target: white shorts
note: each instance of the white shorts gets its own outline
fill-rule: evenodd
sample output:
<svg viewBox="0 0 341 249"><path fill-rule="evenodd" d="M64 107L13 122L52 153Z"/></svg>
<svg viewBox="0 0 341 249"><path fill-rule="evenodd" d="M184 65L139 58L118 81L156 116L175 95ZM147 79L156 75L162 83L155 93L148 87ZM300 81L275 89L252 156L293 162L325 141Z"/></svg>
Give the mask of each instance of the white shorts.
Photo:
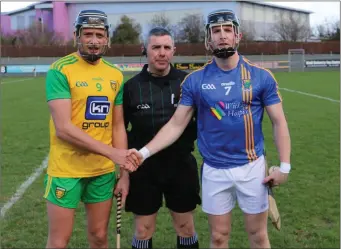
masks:
<svg viewBox="0 0 341 249"><path fill-rule="evenodd" d="M229 213L234 207L237 200L239 206L244 213L251 214L256 214L261 213L267 210L269 205L268 202L268 196L267 187L262 182L265 177L265 163L264 156L262 156L253 162L240 167L228 169L219 169L211 167L204 163L202 171L202 210L206 213L214 215L220 215Z"/></svg>

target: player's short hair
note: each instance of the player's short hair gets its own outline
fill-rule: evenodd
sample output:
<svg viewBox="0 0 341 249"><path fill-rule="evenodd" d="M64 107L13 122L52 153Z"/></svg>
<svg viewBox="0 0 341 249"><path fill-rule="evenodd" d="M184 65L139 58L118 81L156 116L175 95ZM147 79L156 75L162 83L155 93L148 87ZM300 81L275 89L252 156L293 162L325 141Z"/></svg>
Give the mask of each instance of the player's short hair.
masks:
<svg viewBox="0 0 341 249"><path fill-rule="evenodd" d="M147 47L151 36L163 36L167 35L171 37L173 43L174 45L174 38L170 31L165 28L161 27L156 27L152 29L151 29L148 34L147 37L145 44L146 49Z"/></svg>

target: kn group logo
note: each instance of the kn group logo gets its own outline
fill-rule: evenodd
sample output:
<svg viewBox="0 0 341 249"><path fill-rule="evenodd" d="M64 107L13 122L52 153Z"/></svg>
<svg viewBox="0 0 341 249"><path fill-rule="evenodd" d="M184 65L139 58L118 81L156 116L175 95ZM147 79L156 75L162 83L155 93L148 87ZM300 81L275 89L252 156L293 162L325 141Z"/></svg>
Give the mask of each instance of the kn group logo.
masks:
<svg viewBox="0 0 341 249"><path fill-rule="evenodd" d="M87 98L86 109L86 114L85 118L88 120L105 120L110 111L110 102L109 102L107 97L101 96L91 96Z"/></svg>
<svg viewBox="0 0 341 249"><path fill-rule="evenodd" d="M82 127L83 129L87 129L91 127L100 128L105 128L109 126L109 122L95 122L97 121L101 121L105 120L107 115L109 114L111 105L106 96L89 96L86 103L85 118L87 120L91 120L94 122L83 122Z"/></svg>

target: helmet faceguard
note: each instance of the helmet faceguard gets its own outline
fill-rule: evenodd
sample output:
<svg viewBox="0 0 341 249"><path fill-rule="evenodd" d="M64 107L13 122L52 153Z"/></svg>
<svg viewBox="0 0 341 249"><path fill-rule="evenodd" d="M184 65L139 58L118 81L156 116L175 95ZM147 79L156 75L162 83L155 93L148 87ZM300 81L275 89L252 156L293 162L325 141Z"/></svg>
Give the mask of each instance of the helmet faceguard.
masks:
<svg viewBox="0 0 341 249"><path fill-rule="evenodd" d="M107 15L104 12L96 10L84 10L79 13L74 24L74 30L76 37L76 43L80 54L85 60L90 62L94 62L101 58L105 53L110 46L111 35L110 34L110 26L108 23ZM107 44L103 45L95 44L92 43L88 44L84 44L80 42L81 32L84 28L98 29L102 29L106 31L106 33L108 40ZM89 48L94 47L99 48L99 53L94 54L86 52L84 48L86 46Z"/></svg>
<svg viewBox="0 0 341 249"><path fill-rule="evenodd" d="M232 10L217 10L209 14L207 18L207 22L205 26L205 45L206 49L211 51L216 57L221 58L228 58L234 54L237 50L239 46L240 38L240 24L238 19ZM212 28L217 26L221 28L221 32L224 33L224 28L222 27L226 25L232 26L234 33L235 38L232 46L226 47L225 46L220 48L212 39Z"/></svg>

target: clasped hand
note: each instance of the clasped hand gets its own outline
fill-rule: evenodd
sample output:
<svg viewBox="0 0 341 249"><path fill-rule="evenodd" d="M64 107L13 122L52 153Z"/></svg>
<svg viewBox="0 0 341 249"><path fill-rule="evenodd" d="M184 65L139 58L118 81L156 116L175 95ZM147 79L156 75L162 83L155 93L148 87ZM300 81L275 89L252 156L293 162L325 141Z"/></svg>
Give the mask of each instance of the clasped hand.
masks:
<svg viewBox="0 0 341 249"><path fill-rule="evenodd" d="M132 172L136 171L138 167L142 164L143 160L143 158L142 154L135 149L124 150L122 149L117 149L117 150L113 156L112 154L112 161L119 165L122 168L130 172Z"/></svg>

